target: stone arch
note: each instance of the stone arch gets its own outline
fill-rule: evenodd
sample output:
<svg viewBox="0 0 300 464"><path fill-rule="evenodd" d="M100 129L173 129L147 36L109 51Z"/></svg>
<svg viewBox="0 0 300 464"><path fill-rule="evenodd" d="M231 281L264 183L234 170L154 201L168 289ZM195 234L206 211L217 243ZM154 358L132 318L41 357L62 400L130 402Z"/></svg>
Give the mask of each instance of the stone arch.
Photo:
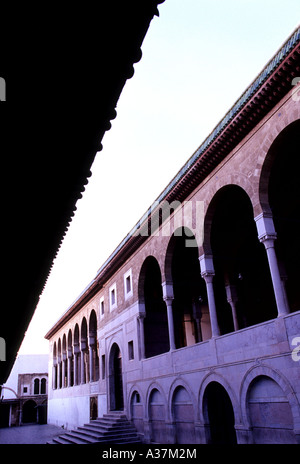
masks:
<svg viewBox="0 0 300 464"><path fill-rule="evenodd" d="M286 398L290 406L291 412L293 419L295 431L300 429L300 405L291 385L285 376L274 369L261 363L260 365L251 367L245 375L242 382L240 392L240 400L242 420L246 427L250 430L252 425L250 419L250 414L248 402L248 398L249 392L254 381L260 377L265 377L271 379L279 386Z"/></svg>
<svg viewBox="0 0 300 464"><path fill-rule="evenodd" d="M33 382L34 390L33 388L34 394L35 395L39 395L40 393L40 378L36 377L38 378L34 378Z"/></svg>
<svg viewBox="0 0 300 464"><path fill-rule="evenodd" d="M197 408L196 402L192 392L188 385L182 379L178 379L172 384L169 395L169 414L174 424L175 443L190 444L196 443L195 420L196 422Z"/></svg>
<svg viewBox="0 0 300 464"><path fill-rule="evenodd" d="M292 128L294 124L299 124L300 118L300 114L299 105L296 104L295 111L291 111L287 114L288 120L281 118L281 114L278 112L276 124L269 125L270 130L265 140L261 146L261 154L258 160L254 171L260 173L257 180L257 184L255 186L258 201L254 206L254 210L255 216L264 212L270 212L268 193L268 171L272 163L272 148L278 141L283 136Z"/></svg>
<svg viewBox="0 0 300 464"><path fill-rule="evenodd" d="M298 287L300 276L299 264L300 256L299 238L300 230L300 186L299 182L300 160L299 154L300 138L300 119L296 119L282 130L273 141L264 157L264 161L261 167L261 172L259 182L259 188L260 208L272 218L277 237L274 244L281 278L285 293L287 311L293 312L300 309L300 300Z"/></svg>
<svg viewBox="0 0 300 464"><path fill-rule="evenodd" d="M139 274L138 289L139 305L144 309L144 320L143 324L144 330L144 345L145 357L147 358L161 354L169 351L169 338L166 305L163 299L162 280L161 270L157 260L154 256L150 255L144 260Z"/></svg>
<svg viewBox="0 0 300 464"><path fill-rule="evenodd" d="M114 342L111 346L109 353L109 361L108 365L109 369L109 402L110 410L124 410L124 403L123 380L123 369L122 362L123 356L120 347L118 343Z"/></svg>
<svg viewBox="0 0 300 464"><path fill-rule="evenodd" d="M74 329L73 338L73 342L74 362L74 385L79 385L80 383L81 362L80 353L80 336L79 327L78 323L76 323Z"/></svg>
<svg viewBox="0 0 300 464"><path fill-rule="evenodd" d="M210 192L210 196L206 199L207 205L206 210L204 216L204 222L203 226L204 230L203 237L203 243L200 249L200 254L212 254L210 243L210 236L212 223L213 219L218 203L219 199L225 190L231 187L237 187L245 193L248 197L252 206L252 215L254 206L252 202L253 198L253 187L249 180L246 176L239 174L235 175L221 177L215 185L211 188Z"/></svg>
<svg viewBox="0 0 300 464"><path fill-rule="evenodd" d="M129 411L129 418L133 423L138 432L139 433L144 434L144 412L145 404L143 396L138 386L135 385L131 387L128 397Z"/></svg>
<svg viewBox="0 0 300 464"><path fill-rule="evenodd" d="M235 444L237 440L235 425L240 423L239 406L235 395L232 389L226 380L220 374L212 373L207 375L201 384L199 398L199 407L200 421L204 424L205 430L206 442L212 444Z"/></svg>
<svg viewBox="0 0 300 464"><path fill-rule="evenodd" d="M86 317L83 317L81 322L80 337L81 362L81 383L87 383L89 380L89 363L88 342L88 329Z"/></svg>
<svg viewBox="0 0 300 464"><path fill-rule="evenodd" d="M167 443L167 437L166 422L167 416L166 403L164 395L162 394L162 390L155 384L154 386L152 383L152 388L149 388L148 393L147 407L149 420L150 442L159 443Z"/></svg>
<svg viewBox="0 0 300 464"><path fill-rule="evenodd" d="M25 401L22 407L22 423L36 423L37 421L37 403L33 400L29 400Z"/></svg>
<svg viewBox="0 0 300 464"><path fill-rule="evenodd" d="M276 304L267 256L263 244L259 242L256 224L254 218L253 205L247 191L237 184L228 184L219 189L212 199L207 211L204 222L204 253L213 258L214 276L214 292L219 329L222 335L246 327L275 318L277 314Z"/></svg>
<svg viewBox="0 0 300 464"><path fill-rule="evenodd" d="M74 384L74 361L73 344L72 329L71 331L71 327L68 332L67 339L67 357L68 377L68 386L73 386Z"/></svg>
<svg viewBox="0 0 300 464"><path fill-rule="evenodd" d="M89 339L89 344L90 366L90 381L95 381L99 380L99 355L98 351L97 332L97 316L95 310L93 309L90 314L89 319L89 331L88 335Z"/></svg>
<svg viewBox="0 0 300 464"><path fill-rule="evenodd" d="M67 387L68 382L67 373L68 375L67 364L67 343L66 334L63 334L62 343L62 386L63 388Z"/></svg>
<svg viewBox="0 0 300 464"><path fill-rule="evenodd" d="M169 416L171 419L172 415L172 401L175 391L178 387L181 387L185 389L190 397L193 405L194 415L194 420L197 421L197 415L198 417L197 410L198 410L197 405L197 399L194 394L190 386L183 378L179 377L172 382L172 383L169 390L168 401Z"/></svg>
<svg viewBox="0 0 300 464"><path fill-rule="evenodd" d="M180 348L200 342L209 337L205 337L203 333L202 321L208 313L207 296L205 283L201 276L198 251L199 252L197 241L192 231L187 227L181 227L176 229L170 238L166 252L165 261L165 277L168 287L172 289L172 302L175 344L176 348Z"/></svg>
<svg viewBox="0 0 300 464"><path fill-rule="evenodd" d="M241 423L241 419L240 408L238 400L234 391L227 380L220 374L215 372L211 372L205 376L200 386L198 400L198 405L199 419L201 423L206 424L208 420L204 417L203 410L204 412L203 405L203 399L205 391L209 383L214 382L218 383L224 388L228 395L232 404L233 410L234 412L235 424L238 425Z"/></svg>
<svg viewBox="0 0 300 464"><path fill-rule="evenodd" d="M145 418L148 419L149 419L149 401L151 393L154 389L158 390L162 396L163 398L164 404L166 405L168 404L167 400L168 401L164 391L161 385L156 381L155 381L151 383L147 389L146 395L145 408ZM166 409L166 415L168 411Z"/></svg>
<svg viewBox="0 0 300 464"><path fill-rule="evenodd" d="M47 392L47 379L44 377L42 377L41 380L41 384L40 393L42 394L46 394Z"/></svg>
<svg viewBox="0 0 300 464"><path fill-rule="evenodd" d="M57 348L57 355L58 371L57 384L57 388L62 388L62 355L61 342L61 338L58 339Z"/></svg>

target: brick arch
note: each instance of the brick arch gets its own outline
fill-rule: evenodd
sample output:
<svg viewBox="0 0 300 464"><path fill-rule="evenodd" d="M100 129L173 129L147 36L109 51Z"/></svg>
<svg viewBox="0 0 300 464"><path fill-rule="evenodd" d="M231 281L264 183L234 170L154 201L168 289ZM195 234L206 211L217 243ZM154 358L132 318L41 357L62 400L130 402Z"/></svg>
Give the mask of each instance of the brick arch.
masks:
<svg viewBox="0 0 300 464"><path fill-rule="evenodd" d="M138 298L140 302L144 303L145 299L144 292L144 286L147 268L147 264L152 260L153 261L155 260L158 266L160 271L161 277L163 279L161 267L160 263L157 258L157 257L152 254L148 254L143 260L140 266L140 268L138 274Z"/></svg>
<svg viewBox="0 0 300 464"><path fill-rule="evenodd" d="M218 203L218 199L222 193L223 190L232 186L241 188L247 195L253 207L255 199L254 196L254 192L252 184L246 176L239 174L233 174L229 176L224 176L217 181L210 190L210 194L206 199L206 205L204 215L204 222L203 226L204 230L203 237L203 244L200 248L199 256L205 253L212 254L210 246L210 236L211 226L214 214Z"/></svg>
<svg viewBox="0 0 300 464"><path fill-rule="evenodd" d="M198 255L199 257L199 247L195 236L193 231L189 227L183 226L185 227L180 227L175 230L172 234L169 240L165 251L164 268L164 278L167 283L172 283L172 263L173 253L176 242L176 238L182 236L182 232L183 230L187 232L188 236L186 240L187 247L196 247Z"/></svg>
<svg viewBox="0 0 300 464"><path fill-rule="evenodd" d="M272 152L272 148L280 136L284 135L294 123L300 122L300 109L298 104L293 112L289 112L287 115L287 119L279 117L280 113L278 112L276 124L272 124L265 140L261 147L261 153L255 167L255 172L259 173L256 178L257 180L255 186L254 184L257 200L255 205L254 203L254 210L255 216L263 212L270 212L270 209L268 197L268 188L270 169L273 161Z"/></svg>

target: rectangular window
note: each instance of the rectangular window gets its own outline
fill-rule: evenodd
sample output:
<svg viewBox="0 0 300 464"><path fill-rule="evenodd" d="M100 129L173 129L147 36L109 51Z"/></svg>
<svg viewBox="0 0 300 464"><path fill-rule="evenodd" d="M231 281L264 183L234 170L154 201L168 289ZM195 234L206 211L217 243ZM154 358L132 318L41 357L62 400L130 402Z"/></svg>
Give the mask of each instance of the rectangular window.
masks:
<svg viewBox="0 0 300 464"><path fill-rule="evenodd" d="M104 307L104 298L103 296L100 300L100 317L103 317L104 315L105 308Z"/></svg>
<svg viewBox="0 0 300 464"><path fill-rule="evenodd" d="M127 299L133 295L132 280L132 271L130 268L124 275L124 289L125 299Z"/></svg>
<svg viewBox="0 0 300 464"><path fill-rule="evenodd" d="M110 300L110 311L114 310L117 306L117 294L116 283L112 285L109 290Z"/></svg>
<svg viewBox="0 0 300 464"><path fill-rule="evenodd" d="M131 342L128 342L128 356L129 360L133 360L134 358L134 350L133 341L129 341Z"/></svg>
<svg viewBox="0 0 300 464"><path fill-rule="evenodd" d="M130 276L127 276L126 279L126 292L127 294L131 292L131 281Z"/></svg>
<svg viewBox="0 0 300 464"><path fill-rule="evenodd" d="M111 294L111 305L114 306L116 302L115 289L112 289Z"/></svg>

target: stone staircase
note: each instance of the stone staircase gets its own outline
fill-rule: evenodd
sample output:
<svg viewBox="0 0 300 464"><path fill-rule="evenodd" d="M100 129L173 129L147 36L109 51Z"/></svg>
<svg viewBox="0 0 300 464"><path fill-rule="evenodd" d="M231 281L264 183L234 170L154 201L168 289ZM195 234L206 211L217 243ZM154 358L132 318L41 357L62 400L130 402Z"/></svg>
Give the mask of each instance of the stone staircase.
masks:
<svg viewBox="0 0 300 464"><path fill-rule="evenodd" d="M122 444L141 443L141 440L135 428L128 420L126 416L120 412L111 412L108 414L104 414L104 416L95 420L91 420L90 424L85 424L75 430L65 432L64 434L54 438L49 444L98 444L96 443Z"/></svg>

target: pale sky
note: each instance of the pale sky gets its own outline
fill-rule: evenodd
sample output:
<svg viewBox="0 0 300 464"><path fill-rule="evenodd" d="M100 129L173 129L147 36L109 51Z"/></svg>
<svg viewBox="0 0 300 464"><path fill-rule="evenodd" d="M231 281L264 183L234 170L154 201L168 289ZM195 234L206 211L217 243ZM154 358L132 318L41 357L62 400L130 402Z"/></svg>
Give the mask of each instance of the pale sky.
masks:
<svg viewBox="0 0 300 464"><path fill-rule="evenodd" d="M187 160L191 156L298 25L300 16L300 0L196 0L167 0L159 7L160 17L153 19L142 47L143 57L135 66L135 74L125 85L117 106L117 117L102 141L103 150L97 154L92 169L92 175L81 200L77 204L77 210L54 264L49 278L21 348L20 354L48 353L48 341L44 340L44 335L61 316L94 277L98 269L137 222Z"/></svg>

